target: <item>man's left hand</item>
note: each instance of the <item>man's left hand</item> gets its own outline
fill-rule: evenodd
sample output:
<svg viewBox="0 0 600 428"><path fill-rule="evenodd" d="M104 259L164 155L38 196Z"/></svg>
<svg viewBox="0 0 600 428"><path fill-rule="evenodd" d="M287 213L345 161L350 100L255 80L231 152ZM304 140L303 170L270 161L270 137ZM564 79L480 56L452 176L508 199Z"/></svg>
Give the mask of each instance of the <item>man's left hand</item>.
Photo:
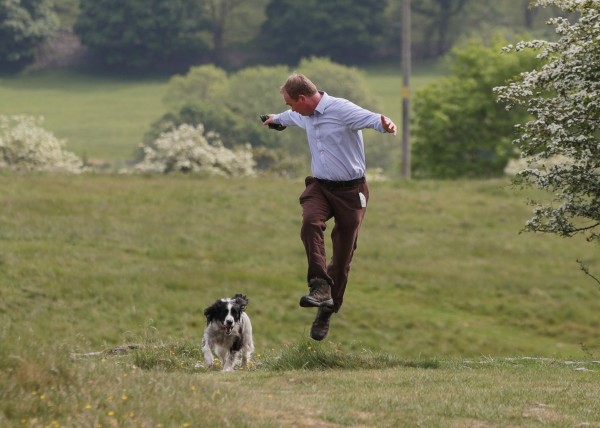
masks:
<svg viewBox="0 0 600 428"><path fill-rule="evenodd" d="M397 127L394 123L393 121L383 115L381 115L381 122L383 127L386 132L391 133L394 135L398 134L397 133Z"/></svg>

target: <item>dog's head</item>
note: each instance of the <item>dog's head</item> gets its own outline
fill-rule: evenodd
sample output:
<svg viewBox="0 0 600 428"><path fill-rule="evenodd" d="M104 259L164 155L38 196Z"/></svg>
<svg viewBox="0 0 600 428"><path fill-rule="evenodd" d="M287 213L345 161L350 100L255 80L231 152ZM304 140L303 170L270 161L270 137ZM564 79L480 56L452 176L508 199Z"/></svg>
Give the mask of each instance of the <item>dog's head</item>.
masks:
<svg viewBox="0 0 600 428"><path fill-rule="evenodd" d="M220 299L216 301L209 307L204 310L204 314L207 320L208 325L214 323L220 327L226 335L230 335L233 329L239 322L242 314L245 310L248 303L248 299L245 295L237 294L233 297Z"/></svg>

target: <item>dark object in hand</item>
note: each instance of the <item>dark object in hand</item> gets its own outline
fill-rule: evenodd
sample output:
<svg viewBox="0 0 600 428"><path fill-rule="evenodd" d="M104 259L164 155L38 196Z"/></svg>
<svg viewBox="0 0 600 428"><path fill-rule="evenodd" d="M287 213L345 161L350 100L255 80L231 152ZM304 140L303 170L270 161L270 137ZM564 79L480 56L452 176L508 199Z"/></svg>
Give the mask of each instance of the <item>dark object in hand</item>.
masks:
<svg viewBox="0 0 600 428"><path fill-rule="evenodd" d="M268 126L271 130L272 129L279 131L283 131L287 127L282 125L273 123L269 123ZM269 115L264 114L259 116L263 123L264 122L269 119Z"/></svg>

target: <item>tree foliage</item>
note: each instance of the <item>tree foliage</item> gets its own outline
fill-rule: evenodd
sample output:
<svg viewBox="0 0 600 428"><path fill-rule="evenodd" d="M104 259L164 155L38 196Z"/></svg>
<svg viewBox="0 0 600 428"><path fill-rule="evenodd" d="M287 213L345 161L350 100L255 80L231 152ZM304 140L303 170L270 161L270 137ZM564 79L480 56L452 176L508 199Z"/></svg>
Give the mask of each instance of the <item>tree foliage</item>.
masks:
<svg viewBox="0 0 600 428"><path fill-rule="evenodd" d="M207 29L209 26L200 3L196 0L80 0L80 14L74 27L83 43L105 63L109 65L139 68L154 65L163 61L196 58L207 51L209 46Z"/></svg>
<svg viewBox="0 0 600 428"><path fill-rule="evenodd" d="M380 42L384 29L383 25L387 0L333 0L325 2L317 0L271 0L266 9L267 18L261 31L262 46L278 58L290 64L295 64L302 58L313 56L330 57L333 61L345 64L355 64L363 62L370 58Z"/></svg>
<svg viewBox="0 0 600 428"><path fill-rule="evenodd" d="M173 127L185 123L196 125L203 124L206 130L218 133L225 146L230 148L242 143L248 142L255 146L263 146L274 147L278 145L277 136L266 132L257 116L264 112L278 111L283 107L277 86L286 79L289 73L288 68L283 66L273 67L260 66L243 69L228 76L225 71L212 65L205 65L191 68L185 76L174 76L169 83L164 100L170 111L152 125L152 129L146 137L145 142L149 144L156 139L159 134Z"/></svg>
<svg viewBox="0 0 600 428"><path fill-rule="evenodd" d="M502 47L506 42L497 38L488 48L474 39L465 46L452 50L452 74L440 79L416 92L414 104L415 119L414 140L414 175L437 178L482 177L501 176L509 159L516 156L509 137L514 126L523 116L523 112L508 112L497 104L492 89L522 71L532 67L535 61L535 54L525 54L513 57L502 54Z"/></svg>
<svg viewBox="0 0 600 428"><path fill-rule="evenodd" d="M0 64L13 64L29 60L33 57L37 46L53 34L58 29L58 18L52 10L52 0L0 0Z"/></svg>
<svg viewBox="0 0 600 428"><path fill-rule="evenodd" d="M525 184L546 190L553 196L551 201L539 202L533 201L535 215L526 223L526 230L552 233L567 237L584 232L590 240L598 240L600 235L600 3L596 0L537 0L537 6L556 5L568 12L579 12L579 18L573 23L563 18L550 19L560 37L556 42L538 40L521 42L514 46L508 46L507 51L537 50L542 52L538 56L545 59L544 64L530 71L522 73L519 79L507 85L496 88L498 99L506 104L509 111L519 106L526 110L533 118L518 126L519 136L513 141L529 163L529 167L519 172L519 176Z"/></svg>
<svg viewBox="0 0 600 428"><path fill-rule="evenodd" d="M461 12L468 0L423 0L411 3L412 10L429 18L429 27L425 33L428 49L434 57L436 57L446 53L452 44L452 40L450 30L451 23Z"/></svg>

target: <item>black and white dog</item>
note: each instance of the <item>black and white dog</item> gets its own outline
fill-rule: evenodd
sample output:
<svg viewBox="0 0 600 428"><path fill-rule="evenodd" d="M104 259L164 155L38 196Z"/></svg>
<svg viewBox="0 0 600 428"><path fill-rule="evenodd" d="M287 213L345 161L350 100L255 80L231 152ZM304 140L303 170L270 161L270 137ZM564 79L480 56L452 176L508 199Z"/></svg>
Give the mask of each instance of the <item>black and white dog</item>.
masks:
<svg viewBox="0 0 600 428"><path fill-rule="evenodd" d="M213 352L220 359L223 366L222 371L231 371L241 364L245 365L249 362L254 349L251 320L245 311L248 301L247 296L237 293L234 297L219 299L204 311L207 321L207 326L204 331L202 342L202 349L206 365L211 368L214 363Z"/></svg>

